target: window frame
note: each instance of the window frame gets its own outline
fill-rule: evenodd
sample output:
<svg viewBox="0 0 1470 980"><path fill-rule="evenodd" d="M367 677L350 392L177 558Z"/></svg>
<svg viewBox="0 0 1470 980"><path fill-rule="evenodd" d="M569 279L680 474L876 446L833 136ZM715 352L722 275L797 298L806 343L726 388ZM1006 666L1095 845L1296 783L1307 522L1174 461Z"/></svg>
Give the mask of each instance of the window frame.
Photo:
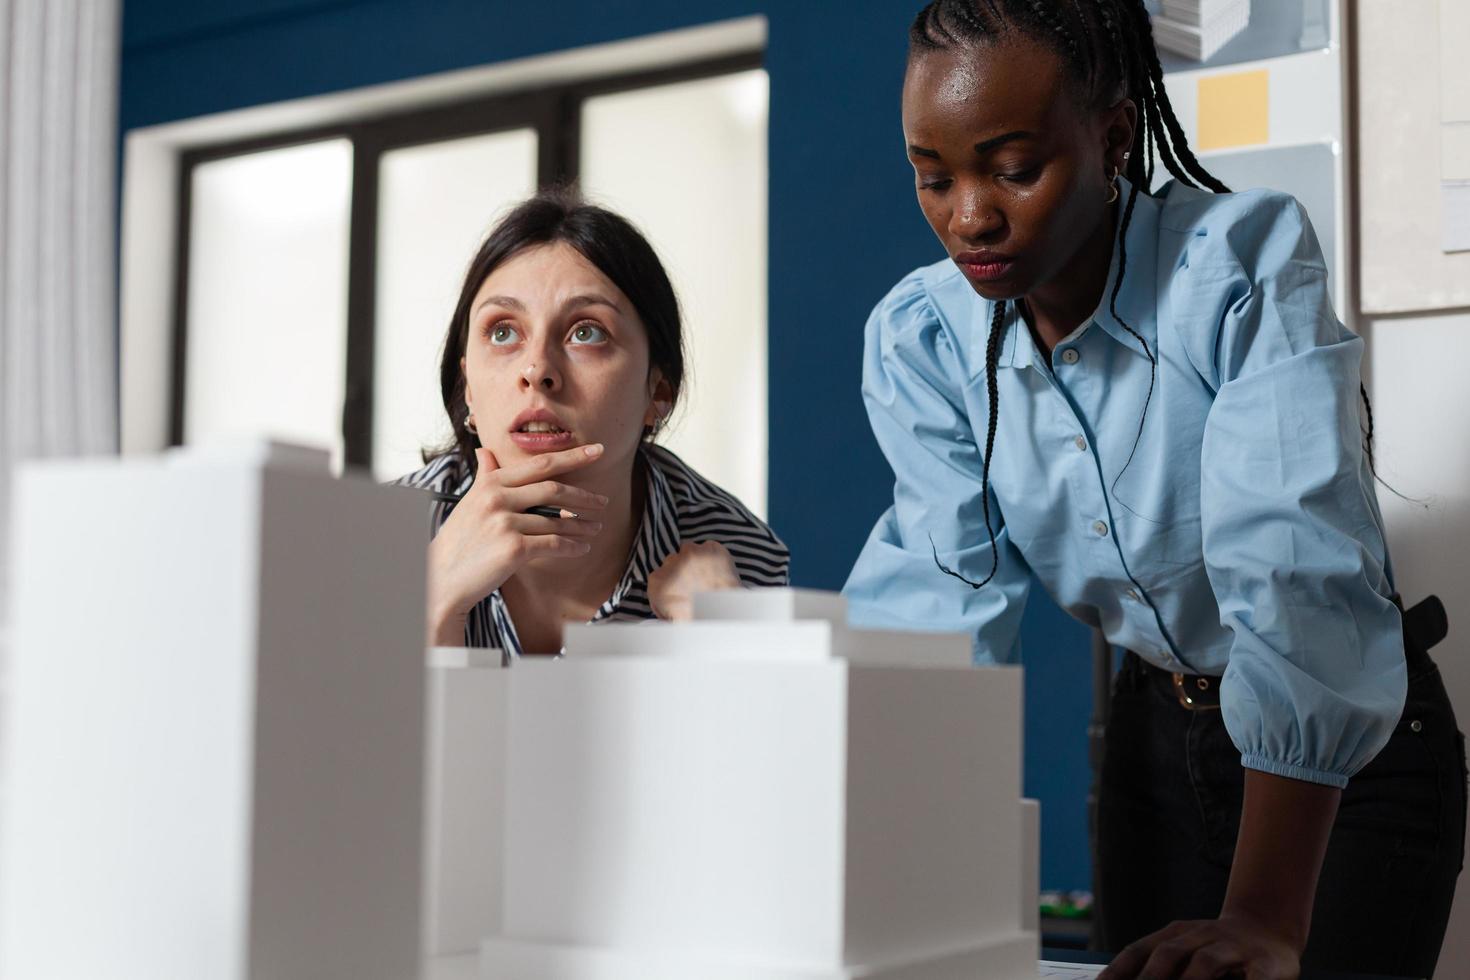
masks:
<svg viewBox="0 0 1470 980"><path fill-rule="evenodd" d="M189 326L188 315L193 177L196 166L209 162L331 139L348 139L353 149L349 215L345 378L341 428L344 467L371 471L375 394L376 274L380 162L385 151L529 127L537 132L537 183L540 188L577 181L580 174L581 113L584 102L593 97L721 76L765 67L764 50L749 50L656 69L630 71L598 78L385 113L339 124L293 129L251 138L192 147L180 152L177 178L168 415L168 446L184 444Z"/></svg>

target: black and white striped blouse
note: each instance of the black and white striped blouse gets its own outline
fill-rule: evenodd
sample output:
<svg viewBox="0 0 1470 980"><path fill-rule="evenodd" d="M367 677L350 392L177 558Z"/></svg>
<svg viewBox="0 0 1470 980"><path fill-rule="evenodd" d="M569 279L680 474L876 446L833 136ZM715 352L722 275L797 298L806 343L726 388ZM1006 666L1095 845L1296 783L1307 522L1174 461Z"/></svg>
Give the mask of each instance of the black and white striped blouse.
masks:
<svg viewBox="0 0 1470 980"><path fill-rule="evenodd" d="M789 552L772 530L729 493L699 475L670 450L646 442L639 450L648 484L645 510L625 574L609 598L600 606L591 623L655 619L647 594L647 578L686 542L718 541L730 552L742 583L748 586L785 586L789 580ZM478 603L466 619L466 646L499 648L516 657L523 649L499 589ZM473 482L472 474L457 452L438 457L423 468L396 481L402 485L457 495L466 492ZM431 535L438 532L454 504L438 501L432 505Z"/></svg>

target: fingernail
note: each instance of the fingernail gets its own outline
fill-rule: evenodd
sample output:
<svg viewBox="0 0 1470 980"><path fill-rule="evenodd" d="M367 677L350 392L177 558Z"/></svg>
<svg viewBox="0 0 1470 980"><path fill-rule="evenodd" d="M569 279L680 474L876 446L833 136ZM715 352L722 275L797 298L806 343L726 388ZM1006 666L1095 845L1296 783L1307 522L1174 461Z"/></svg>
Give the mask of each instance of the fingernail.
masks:
<svg viewBox="0 0 1470 980"><path fill-rule="evenodd" d="M605 506L609 503L610 498L604 495L596 495L596 500L600 505Z"/></svg>
<svg viewBox="0 0 1470 980"><path fill-rule="evenodd" d="M585 453L590 457L595 457L599 456L603 453L604 449L603 445L599 444L585 446Z"/></svg>
<svg viewBox="0 0 1470 980"><path fill-rule="evenodd" d="M588 522L588 526L591 530L596 531L600 531L604 525L600 522Z"/></svg>

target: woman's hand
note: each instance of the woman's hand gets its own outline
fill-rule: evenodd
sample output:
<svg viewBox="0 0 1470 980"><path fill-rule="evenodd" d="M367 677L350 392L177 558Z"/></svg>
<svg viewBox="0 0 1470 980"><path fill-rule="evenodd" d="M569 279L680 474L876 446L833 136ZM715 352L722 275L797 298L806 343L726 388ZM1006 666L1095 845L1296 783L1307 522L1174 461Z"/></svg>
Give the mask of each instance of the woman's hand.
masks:
<svg viewBox="0 0 1470 980"><path fill-rule="evenodd" d="M660 620L685 621L692 619L692 602L694 593L739 588L741 584L733 559L723 545L716 541L684 543L678 552L666 559L662 566L649 575L648 592L651 607Z"/></svg>
<svg viewBox="0 0 1470 980"><path fill-rule="evenodd" d="M522 464L502 469L489 449L476 449L478 468L473 485L456 505L428 547L428 642L432 645L461 645L467 613L481 600L503 584L523 565L538 558L578 558L590 552L590 539L602 530L601 523L584 515L598 515L607 507L607 498L551 479L579 469L601 456L604 447L595 444L538 456ZM557 507L583 517L551 518L523 513L533 506Z"/></svg>
<svg viewBox="0 0 1470 980"><path fill-rule="evenodd" d="M1300 974L1300 950L1285 938L1276 935L1271 923L1242 914L1225 911L1219 919L1176 922L1126 947L1099 976L1098 980L1130 980L1138 976L1151 980L1215 980L1219 978L1242 976L1248 980L1296 980Z"/></svg>
<svg viewBox="0 0 1470 980"><path fill-rule="evenodd" d="M1307 944L1317 883L1341 796L1341 790L1246 768L1241 822L1229 881L1220 916L1214 920L1176 922L1124 948L1098 980L1130 980L1140 976L1152 980L1204 980L1239 975L1251 980L1295 980L1300 974L1300 955Z"/></svg>

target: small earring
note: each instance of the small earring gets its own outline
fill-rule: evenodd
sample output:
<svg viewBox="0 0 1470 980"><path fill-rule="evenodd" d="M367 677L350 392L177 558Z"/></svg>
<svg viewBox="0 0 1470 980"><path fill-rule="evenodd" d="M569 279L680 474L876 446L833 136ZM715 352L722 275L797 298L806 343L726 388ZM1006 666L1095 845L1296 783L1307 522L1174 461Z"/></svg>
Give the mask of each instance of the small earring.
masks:
<svg viewBox="0 0 1470 980"><path fill-rule="evenodd" d="M478 434L472 411L466 413L464 424L464 427L470 432L474 434Z"/></svg>

